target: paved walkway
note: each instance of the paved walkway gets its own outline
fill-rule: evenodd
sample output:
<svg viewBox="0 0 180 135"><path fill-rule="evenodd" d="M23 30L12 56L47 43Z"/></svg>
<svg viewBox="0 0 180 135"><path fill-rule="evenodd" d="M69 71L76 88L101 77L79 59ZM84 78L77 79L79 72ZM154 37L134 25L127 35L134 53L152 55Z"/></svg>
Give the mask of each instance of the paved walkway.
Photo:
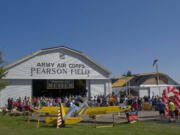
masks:
<svg viewBox="0 0 180 135"><path fill-rule="evenodd" d="M141 120L152 120L160 118L159 117L159 112L157 111L139 111L138 116L140 121Z"/></svg>
<svg viewBox="0 0 180 135"><path fill-rule="evenodd" d="M159 112L155 111L139 111L138 114L138 119L141 120L158 120L159 116ZM116 112L114 118L116 123L122 123L127 122L127 121L126 117L125 112L121 112L120 115L117 113ZM111 122L113 121L113 117L111 116L105 116L103 117L99 117L96 119L97 123L104 123L102 122L106 123ZM94 121L93 119L88 117L89 116L83 116L83 123L93 123Z"/></svg>

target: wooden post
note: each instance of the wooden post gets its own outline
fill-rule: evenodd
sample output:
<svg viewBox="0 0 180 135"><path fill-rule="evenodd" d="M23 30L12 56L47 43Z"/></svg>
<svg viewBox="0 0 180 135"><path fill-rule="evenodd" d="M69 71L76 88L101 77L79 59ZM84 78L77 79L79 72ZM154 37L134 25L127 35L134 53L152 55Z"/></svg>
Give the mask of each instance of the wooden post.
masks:
<svg viewBox="0 0 180 135"><path fill-rule="evenodd" d="M27 124L28 126L30 123L30 112L28 111Z"/></svg>
<svg viewBox="0 0 180 135"><path fill-rule="evenodd" d="M59 128L58 121L58 115L57 117L57 127L55 128Z"/></svg>
<svg viewBox="0 0 180 135"><path fill-rule="evenodd" d="M58 114L57 114L57 127L56 128L58 129L59 128L59 125L58 125ZM59 109L59 108L58 108ZM58 113L59 113L59 112Z"/></svg>
<svg viewBox="0 0 180 135"><path fill-rule="evenodd" d="M115 126L115 122L114 113L112 114L113 118L113 128Z"/></svg>
<svg viewBox="0 0 180 135"><path fill-rule="evenodd" d="M37 128L39 128L40 116L39 112L38 115L38 119L37 124Z"/></svg>
<svg viewBox="0 0 180 135"><path fill-rule="evenodd" d="M96 114L94 118L95 127L96 129Z"/></svg>
<svg viewBox="0 0 180 135"><path fill-rule="evenodd" d="M118 112L118 118L120 118L120 112Z"/></svg>

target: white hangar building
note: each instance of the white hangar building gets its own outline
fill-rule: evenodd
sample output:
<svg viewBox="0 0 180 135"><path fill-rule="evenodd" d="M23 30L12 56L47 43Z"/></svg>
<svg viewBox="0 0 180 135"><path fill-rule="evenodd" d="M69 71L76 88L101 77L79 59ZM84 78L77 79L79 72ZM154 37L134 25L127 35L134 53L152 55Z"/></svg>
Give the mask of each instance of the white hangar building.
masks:
<svg viewBox="0 0 180 135"><path fill-rule="evenodd" d="M44 49L35 52L9 65L5 66L7 73L6 77L4 77L4 81L8 82L8 86L0 92L0 107L4 106L7 102L8 97L15 98L28 96L32 97L34 96L38 97L42 96L51 97L57 97L74 95L78 95L87 96L88 98L93 97L96 95L106 95L112 92L111 81L109 77L111 72L106 69L102 66L84 54L80 52L63 46L59 47Z"/></svg>

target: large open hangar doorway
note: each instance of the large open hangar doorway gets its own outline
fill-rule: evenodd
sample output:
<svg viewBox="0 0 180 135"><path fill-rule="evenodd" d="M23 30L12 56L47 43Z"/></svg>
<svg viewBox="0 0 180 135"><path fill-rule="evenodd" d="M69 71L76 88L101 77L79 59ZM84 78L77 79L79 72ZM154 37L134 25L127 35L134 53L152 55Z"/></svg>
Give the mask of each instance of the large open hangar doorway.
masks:
<svg viewBox="0 0 180 135"><path fill-rule="evenodd" d="M46 97L62 97L75 95L74 96L78 95L85 96L86 96L87 92L86 87L86 80L32 80L32 96L39 97L45 96Z"/></svg>

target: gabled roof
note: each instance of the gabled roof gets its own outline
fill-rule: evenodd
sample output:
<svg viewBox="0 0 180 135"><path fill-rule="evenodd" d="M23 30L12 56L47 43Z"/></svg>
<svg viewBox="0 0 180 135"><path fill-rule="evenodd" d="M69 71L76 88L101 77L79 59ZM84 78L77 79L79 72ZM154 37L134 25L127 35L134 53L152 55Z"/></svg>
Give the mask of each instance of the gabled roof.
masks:
<svg viewBox="0 0 180 135"><path fill-rule="evenodd" d="M128 77L122 76L122 77L118 79L118 80L113 83L112 82L112 87L122 87L124 85L134 77Z"/></svg>
<svg viewBox="0 0 180 135"><path fill-rule="evenodd" d="M160 76L164 76L163 77L168 79L169 80L173 81L174 83L174 84L178 85L178 83L172 79L167 75L163 73L159 72L154 72L150 73L146 73L133 75L129 77L127 76L121 76L113 77L112 79L116 80L116 81L112 83L112 87L121 87L125 86L126 83L130 81L131 83L131 85L136 85L138 86L148 79L153 76L156 76L158 73Z"/></svg>
<svg viewBox="0 0 180 135"><path fill-rule="evenodd" d="M104 71L109 74L113 74L111 72L101 65L96 62L92 59L83 53L73 49L63 46L57 46L59 47L48 48L39 50L33 53L18 60L12 63L5 66L3 67L6 69L11 68L11 67L16 65L30 58L43 52L51 51L59 49L63 49L74 53L79 55L90 61L90 62L94 64L98 67Z"/></svg>

